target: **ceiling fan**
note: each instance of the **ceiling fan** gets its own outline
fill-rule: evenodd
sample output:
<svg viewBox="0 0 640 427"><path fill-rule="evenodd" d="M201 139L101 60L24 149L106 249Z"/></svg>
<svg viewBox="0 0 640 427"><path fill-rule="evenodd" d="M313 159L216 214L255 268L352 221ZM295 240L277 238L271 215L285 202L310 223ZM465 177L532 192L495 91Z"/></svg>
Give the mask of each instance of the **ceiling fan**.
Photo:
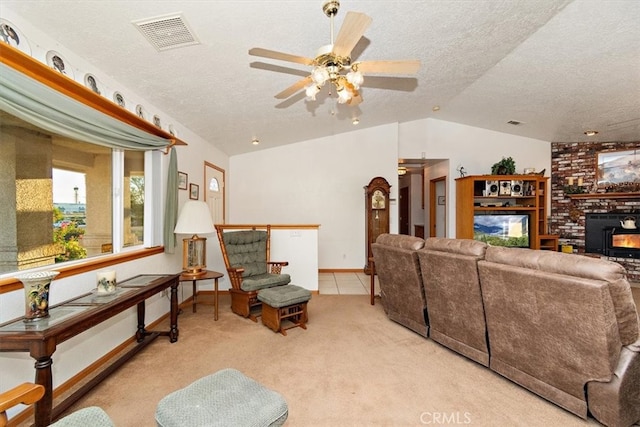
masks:
<svg viewBox="0 0 640 427"><path fill-rule="evenodd" d="M351 62L351 52L373 20L363 13L355 12L347 12L342 26L334 41L334 18L338 11L341 4L336 0L331 0L323 3L322 9L326 16L330 18L331 43L320 48L317 52L315 58L304 57L261 48L253 48L248 51L250 55L307 65L313 67L310 75L300 80L276 95L276 99L286 99L304 89L309 100L315 100L317 95L326 82L330 82L335 88L339 103L355 106L362 102L362 97L359 90L364 80L363 73L382 74L416 74L420 66L420 60L388 61L365 61Z"/></svg>

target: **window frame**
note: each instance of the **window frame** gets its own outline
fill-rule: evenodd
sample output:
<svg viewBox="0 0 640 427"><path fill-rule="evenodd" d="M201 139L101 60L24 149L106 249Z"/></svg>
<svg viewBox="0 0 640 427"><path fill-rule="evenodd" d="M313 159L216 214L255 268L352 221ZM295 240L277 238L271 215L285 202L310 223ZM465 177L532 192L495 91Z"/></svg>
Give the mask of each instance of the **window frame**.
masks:
<svg viewBox="0 0 640 427"><path fill-rule="evenodd" d="M163 195L162 190L162 156L159 150L146 150L145 155L145 182L148 178L151 185L145 183L144 234L143 247L139 246L123 248L121 231L124 219L124 210L120 209L114 217L112 231L114 238L118 236L119 244L114 240L114 253L47 266L61 272L59 278L67 277L93 270L163 252L162 239L161 214L157 219L153 212L162 212ZM75 100L91 108L145 132L167 139L170 143L170 147L174 145L187 145L184 141L144 120L135 114L121 107L79 83L55 71L43 63L6 44L0 43L0 62L54 90ZM0 294L22 288L21 283L11 276L17 273L11 272L0 275ZM122 194L124 175L112 172L114 183L118 180L118 186L114 188L114 196ZM122 207L122 197L114 197L114 215L116 206ZM125 169L123 160L119 171ZM41 267L28 270L35 271L45 268ZM120 200L119 204L115 202L116 198ZM116 223L120 224L117 230Z"/></svg>

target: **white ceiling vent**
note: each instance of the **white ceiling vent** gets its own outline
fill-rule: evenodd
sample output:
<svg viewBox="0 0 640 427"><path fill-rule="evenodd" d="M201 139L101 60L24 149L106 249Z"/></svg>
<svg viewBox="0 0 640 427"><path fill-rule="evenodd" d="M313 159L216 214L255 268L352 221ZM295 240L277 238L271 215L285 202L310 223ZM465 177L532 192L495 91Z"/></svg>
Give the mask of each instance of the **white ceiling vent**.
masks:
<svg viewBox="0 0 640 427"><path fill-rule="evenodd" d="M192 45L200 43L181 14L173 14L169 15L135 21L133 23L154 47L159 51Z"/></svg>

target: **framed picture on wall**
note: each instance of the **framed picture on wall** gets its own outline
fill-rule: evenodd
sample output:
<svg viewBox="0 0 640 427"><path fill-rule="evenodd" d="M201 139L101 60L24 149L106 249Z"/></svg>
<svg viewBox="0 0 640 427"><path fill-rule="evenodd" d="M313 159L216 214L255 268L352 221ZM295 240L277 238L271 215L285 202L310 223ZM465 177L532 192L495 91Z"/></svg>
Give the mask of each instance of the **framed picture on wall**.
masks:
<svg viewBox="0 0 640 427"><path fill-rule="evenodd" d="M189 198L194 200L198 200L199 198L199 185L191 183L189 186Z"/></svg>
<svg viewBox="0 0 640 427"><path fill-rule="evenodd" d="M188 178L188 174L183 172L178 172L178 189L182 190L186 190L187 188Z"/></svg>
<svg viewBox="0 0 640 427"><path fill-rule="evenodd" d="M597 162L597 182L599 186L605 186L613 184L628 183L640 183L640 150L627 150L623 151L618 151L602 152L598 153Z"/></svg>

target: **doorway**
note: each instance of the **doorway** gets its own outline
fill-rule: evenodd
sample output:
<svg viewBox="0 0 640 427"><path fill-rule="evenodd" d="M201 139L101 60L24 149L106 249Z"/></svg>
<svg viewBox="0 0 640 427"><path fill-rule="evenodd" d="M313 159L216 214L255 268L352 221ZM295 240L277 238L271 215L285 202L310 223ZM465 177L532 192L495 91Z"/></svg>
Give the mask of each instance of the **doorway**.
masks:
<svg viewBox="0 0 640 427"><path fill-rule="evenodd" d="M205 188L204 197L207 204L214 224L225 224L225 171L211 163L204 161L205 173L205 180L204 184Z"/></svg>
<svg viewBox="0 0 640 427"><path fill-rule="evenodd" d="M446 237L446 209L447 205L446 200L446 176L442 176L430 180L429 204L430 206L429 225L430 237Z"/></svg>
<svg viewBox="0 0 640 427"><path fill-rule="evenodd" d="M410 235L409 227L410 217L409 219L410 203L410 198L409 193L410 187L402 187L399 191L400 204L399 205L399 234Z"/></svg>

